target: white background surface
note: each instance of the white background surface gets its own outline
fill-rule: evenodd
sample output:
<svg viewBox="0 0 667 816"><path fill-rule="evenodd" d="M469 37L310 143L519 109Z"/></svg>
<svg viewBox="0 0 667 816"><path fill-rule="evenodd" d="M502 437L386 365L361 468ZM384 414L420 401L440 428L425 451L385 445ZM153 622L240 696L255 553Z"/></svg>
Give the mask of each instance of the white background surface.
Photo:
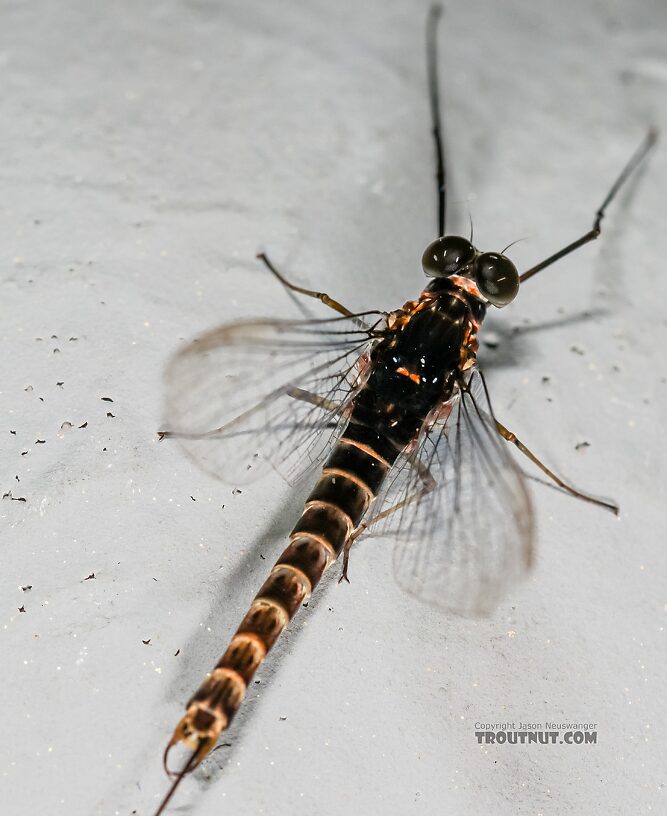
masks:
<svg viewBox="0 0 667 816"><path fill-rule="evenodd" d="M274 477L238 494L196 470L175 446L157 443L163 365L183 338L242 314L296 314L294 305L253 258L262 247L301 284L317 286L357 309L396 307L422 287L418 258L435 231L433 172L424 83L423 3L199 3L4 3L0 10L0 131L1 489L27 501L2 500L0 813L150 815L165 787L160 755L186 700L221 652L284 542L308 487L294 493ZM603 239L530 282L514 305L487 322L502 344L482 351L498 415L547 461L578 485L620 500L621 520L537 484L533 487L539 534L538 562L530 580L488 620L473 622L443 617L403 596L392 581L389 551L371 539L353 552L350 586L336 584L333 572L272 654L222 747L183 788L172 812L184 814L471 814L665 813L666 559L664 539L667 245L664 217L666 151L660 146L642 178L610 213ZM665 129L667 13L661 0L517 3L450 2L443 22L441 62L453 187L452 226L465 231L469 209L480 248L497 249L523 237L509 254L523 269L584 232L611 181L652 122ZM596 721L597 746L477 746L474 722L563 720Z"/></svg>

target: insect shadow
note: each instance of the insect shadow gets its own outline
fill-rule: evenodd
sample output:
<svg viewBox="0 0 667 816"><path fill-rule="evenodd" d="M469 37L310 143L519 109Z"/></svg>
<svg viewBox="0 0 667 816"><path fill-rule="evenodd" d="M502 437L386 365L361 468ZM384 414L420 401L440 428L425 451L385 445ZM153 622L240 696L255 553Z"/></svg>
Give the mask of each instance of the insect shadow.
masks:
<svg viewBox="0 0 667 816"><path fill-rule="evenodd" d="M607 308L594 308L573 313L537 323L527 323L523 325L510 325L505 321L489 316L486 321L485 334L481 339L479 357L482 368L486 371L506 369L519 369L529 361L537 357L535 344L530 340L530 336L592 321L598 322L611 314Z"/></svg>

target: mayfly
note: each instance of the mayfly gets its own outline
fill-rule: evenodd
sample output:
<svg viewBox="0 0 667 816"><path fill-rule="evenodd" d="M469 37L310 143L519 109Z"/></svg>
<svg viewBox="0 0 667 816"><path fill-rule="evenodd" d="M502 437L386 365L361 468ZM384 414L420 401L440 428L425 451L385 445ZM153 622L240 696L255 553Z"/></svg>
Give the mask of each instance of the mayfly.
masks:
<svg viewBox="0 0 667 816"><path fill-rule="evenodd" d="M191 456L209 472L230 482L260 474L266 465L275 468L292 484L323 463L320 474L288 541L221 658L188 703L164 754L181 741L192 751L155 815L162 814L183 777L200 763L232 721L261 662L328 569L344 553L342 577L347 577L350 547L365 530L396 538L393 569L399 584L412 595L437 606L470 614L489 612L508 589L529 570L533 556L532 507L523 476L509 452L509 441L563 491L617 513L617 505L582 493L556 476L495 416L483 375L476 362L479 330L488 308L508 306L528 279L599 236L605 210L656 141L652 129L619 176L596 213L591 230L521 274L504 252L480 251L465 237L445 234L446 181L437 74L437 24L442 9L434 5L427 19L427 78L437 168L438 236L422 253L423 271L430 280L418 298L391 312L355 313L328 295L294 285L262 253L258 257L285 288L319 300L338 314L331 319L304 321L257 320L233 323L206 333L174 356L167 370L167 426L160 436L178 438Z"/></svg>

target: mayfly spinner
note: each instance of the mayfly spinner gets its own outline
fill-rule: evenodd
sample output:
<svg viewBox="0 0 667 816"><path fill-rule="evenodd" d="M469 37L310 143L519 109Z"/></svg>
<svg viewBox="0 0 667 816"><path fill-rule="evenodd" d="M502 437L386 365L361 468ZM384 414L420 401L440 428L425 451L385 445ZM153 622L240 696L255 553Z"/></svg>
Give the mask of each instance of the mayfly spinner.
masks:
<svg viewBox="0 0 667 816"><path fill-rule="evenodd" d="M183 776L201 762L231 723L260 664L331 565L344 553L342 577L346 577L351 544L367 530L396 538L393 569L400 586L426 602L465 613L487 612L530 567L533 550L533 523L529 492L505 442L510 442L562 490L617 513L617 506L578 491L551 472L493 413L484 377L476 362L479 330L489 307L502 308L514 300L523 282L600 235L605 210L656 141L653 129L615 181L584 235L521 274L504 252L478 250L467 238L445 234L446 182L436 65L439 6L432 7L427 22L427 76L437 163L438 236L423 252L422 265L429 282L418 297L392 312L355 313L329 296L291 284L262 253L259 258L283 285L302 295L317 298L339 315L330 319L310 321L256 320L225 325L198 338L174 356L167 370L167 425L161 436L179 438L189 454L207 470L231 483L261 473L264 463L276 468L291 484L322 462L322 470L289 539L222 656L190 700L166 750L181 741L192 751L155 815L162 814Z"/></svg>

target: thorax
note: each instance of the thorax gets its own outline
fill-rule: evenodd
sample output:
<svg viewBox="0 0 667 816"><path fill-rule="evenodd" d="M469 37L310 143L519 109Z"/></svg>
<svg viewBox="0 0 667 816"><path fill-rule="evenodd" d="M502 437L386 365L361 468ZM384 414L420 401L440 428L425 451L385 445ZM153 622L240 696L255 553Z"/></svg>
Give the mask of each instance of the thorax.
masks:
<svg viewBox="0 0 667 816"><path fill-rule="evenodd" d="M379 421L393 427L404 423L406 434L413 432L412 426L418 426L434 407L451 396L456 381L461 372L474 363L477 346L477 333L485 312L484 304L475 295L448 278L423 292L418 300L406 303L402 308L389 315L386 335L373 350L371 357L371 373L359 400L359 411L375 413Z"/></svg>

